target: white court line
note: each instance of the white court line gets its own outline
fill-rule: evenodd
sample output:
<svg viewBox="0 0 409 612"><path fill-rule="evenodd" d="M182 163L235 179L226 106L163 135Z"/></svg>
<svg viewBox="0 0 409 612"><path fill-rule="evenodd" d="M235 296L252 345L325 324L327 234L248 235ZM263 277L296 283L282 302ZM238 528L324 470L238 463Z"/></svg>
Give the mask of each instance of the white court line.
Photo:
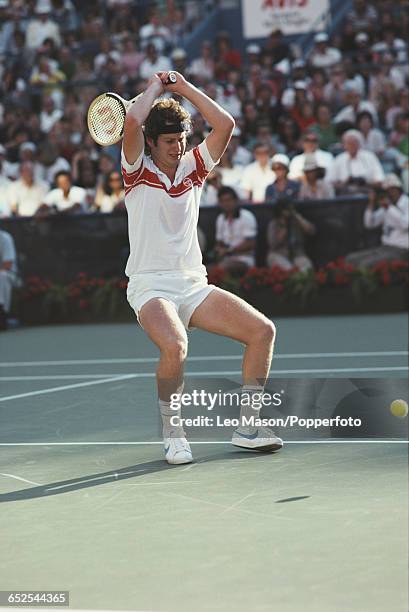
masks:
<svg viewBox="0 0 409 612"><path fill-rule="evenodd" d="M35 485L39 486L43 486L41 484L18 476L6 473L0 473L0 476L12 478L20 481Z"/></svg>
<svg viewBox="0 0 409 612"><path fill-rule="evenodd" d="M70 379L104 379L108 377L117 378L119 376L135 378L153 378L157 375L154 373L135 373L131 374L119 373L107 373L97 375L93 374L71 375L18 376L10 376L0 377L0 382L19 381L49 380ZM344 368L308 369L300 369L290 370L276 369L271 374L293 374L297 373L301 374L312 373L354 372L391 371L404 371L409 369L407 366L384 366L386 367ZM221 375L232 375L241 374L240 370L232 371L194 371L186 372L186 376L204 376L220 374ZM1 401L7 398L0 398Z"/></svg>
<svg viewBox="0 0 409 612"><path fill-rule="evenodd" d="M35 376L8 376L0 377L0 382L21 381L48 380L59 380L65 379L69 380L80 379L104 379L108 377L113 377L113 378L126 374L116 373L108 373L104 374L100 374L62 375L53 375Z"/></svg>
<svg viewBox="0 0 409 612"><path fill-rule="evenodd" d="M56 392L100 384L128 379L143 378L156 378L156 373L135 373L133 374L111 375L111 377L100 380L86 382L23 393L4 397L0 397L0 402L2 402ZM286 374L321 374L326 373L367 372L377 372L408 371L408 366L391 366L389 367L344 368L308 369L284 370L274 370L269 377ZM242 374L240 370L233 370L231 371L208 371L186 372L185 375L198 377L209 376L229 376Z"/></svg>
<svg viewBox="0 0 409 612"><path fill-rule="evenodd" d="M163 445L163 441L141 441L124 442L120 441L112 442L24 442L0 443L0 447L29 446L133 446L156 445ZM284 445L291 444L349 444L353 443L360 444L409 444L409 440L385 439L362 439L358 440L354 439L347 440L329 439L323 440L284 440ZM195 445L211 445L215 444L219 445L232 444L230 439L225 441L190 441L189 443Z"/></svg>
<svg viewBox="0 0 409 612"><path fill-rule="evenodd" d="M73 384L74 385L67 385L58 387L54 387L49 389L39 390L16 395L4 397L0 397L0 402L27 397L28 397L61 391L88 386L106 383L114 381L115 382L135 377L135 374L128 374L126 375L121 375L100 380Z"/></svg>
<svg viewBox="0 0 409 612"><path fill-rule="evenodd" d="M10 362L0 362L0 367L53 366L67 365L108 364L147 363L155 363L159 360L157 356L152 358L129 358L107 359L71 360L40 361ZM298 353L278 354L274 355L274 359L294 359L301 358L305 359L324 358L370 357L385 356L407 356L409 351L372 351L370 352L343 352L337 353L333 352L321 353ZM188 362L203 361L238 360L242 359L242 355L214 355L210 356L194 356L188 357Z"/></svg>

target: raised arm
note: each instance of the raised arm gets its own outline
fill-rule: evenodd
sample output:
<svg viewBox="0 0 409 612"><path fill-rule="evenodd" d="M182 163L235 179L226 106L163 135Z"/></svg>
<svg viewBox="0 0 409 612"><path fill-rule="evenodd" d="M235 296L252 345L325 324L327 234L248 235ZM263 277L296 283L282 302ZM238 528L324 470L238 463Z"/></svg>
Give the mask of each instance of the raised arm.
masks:
<svg viewBox="0 0 409 612"><path fill-rule="evenodd" d="M219 160L226 148L231 137L235 124L234 118L218 104L190 83L179 73L175 73L177 77L176 83L166 85L165 90L182 96L191 102L199 111L212 129L211 133L206 137L206 142L210 155L215 162Z"/></svg>
<svg viewBox="0 0 409 612"><path fill-rule="evenodd" d="M138 158L143 150L145 145L142 127L149 113L156 98L162 94L164 90L163 84L160 78L155 73L151 78L145 91L141 97L136 100L127 113L125 121L123 143L123 148L126 160L129 164L133 164Z"/></svg>

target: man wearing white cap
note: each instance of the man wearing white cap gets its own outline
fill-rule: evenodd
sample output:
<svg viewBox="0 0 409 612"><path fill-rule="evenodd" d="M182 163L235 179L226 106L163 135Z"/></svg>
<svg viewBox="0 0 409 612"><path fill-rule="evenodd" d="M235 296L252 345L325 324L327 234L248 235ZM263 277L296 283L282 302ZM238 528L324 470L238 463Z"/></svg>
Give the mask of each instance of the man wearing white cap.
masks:
<svg viewBox="0 0 409 612"><path fill-rule="evenodd" d="M31 50L37 50L42 44L46 38L52 38L58 47L61 43L61 39L58 25L48 17L52 10L52 5L50 0L38 0L35 9L35 18L29 21L26 32L26 47Z"/></svg>
<svg viewBox="0 0 409 612"><path fill-rule="evenodd" d="M349 255L346 261L361 267L370 267L381 261L402 260L407 260L409 247L409 197L403 193L401 180L394 174L388 174L383 184L384 192L378 196L375 191L370 194L369 202L364 214L364 224L366 228L371 229L382 226L381 246L356 252ZM380 206L375 209L376 202Z"/></svg>
<svg viewBox="0 0 409 612"><path fill-rule="evenodd" d="M309 63L316 68L329 68L335 64L339 63L342 59L341 53L338 49L328 46L329 39L327 34L323 32L315 34L314 41L315 45L309 59Z"/></svg>

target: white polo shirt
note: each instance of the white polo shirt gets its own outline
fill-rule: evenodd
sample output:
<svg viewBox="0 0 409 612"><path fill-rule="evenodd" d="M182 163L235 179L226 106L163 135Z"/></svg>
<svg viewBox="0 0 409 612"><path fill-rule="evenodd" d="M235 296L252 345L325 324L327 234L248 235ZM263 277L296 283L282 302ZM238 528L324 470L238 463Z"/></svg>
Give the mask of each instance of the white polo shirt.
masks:
<svg viewBox="0 0 409 612"><path fill-rule="evenodd" d="M80 187L73 185L71 187L67 197L65 197L62 189L56 188L49 192L44 199L44 203L50 206L55 206L60 211L64 210L71 207L75 204L80 204L85 211L86 205L86 190Z"/></svg>
<svg viewBox="0 0 409 612"><path fill-rule="evenodd" d="M300 179L304 173L305 153L303 153L298 155L294 156L290 163L289 172L289 178L294 179ZM313 153L319 167L324 168L326 172L328 172L333 162L333 158L332 154L326 151L318 149Z"/></svg>
<svg viewBox="0 0 409 612"><path fill-rule="evenodd" d="M123 177L125 188L125 204L127 209L130 252L125 272L128 277L136 274L174 271L206 273L198 240L197 231L200 198L204 181L215 164L210 156L205 140L200 145L185 154L180 160L173 183L154 163L151 158L142 152L138 159L132 164L127 163L123 150L121 156Z"/></svg>
<svg viewBox="0 0 409 612"><path fill-rule="evenodd" d="M345 151L337 156L332 164L326 177L331 182L346 182L350 178L354 178L362 177L369 183L382 182L385 177L383 169L377 156L371 152L366 150L360 149L354 158L350 157L349 153Z"/></svg>
<svg viewBox="0 0 409 612"><path fill-rule="evenodd" d="M240 209L238 218L228 219L223 212L216 218L216 240L223 243L231 248L235 248L246 239L255 239L257 235L257 223L255 215L246 209ZM234 254L234 258L244 262L251 266L255 266L255 259L254 252L240 253Z"/></svg>
<svg viewBox="0 0 409 612"><path fill-rule="evenodd" d="M245 166L242 173L241 187L245 190L251 193L251 198L253 203L263 203L265 200L265 195L267 186L274 182L276 177L275 173L271 168L270 162L263 168L257 160Z"/></svg>
<svg viewBox="0 0 409 612"><path fill-rule="evenodd" d="M366 209L364 215L364 226L370 229L383 225L383 228L381 240L382 244L403 249L409 249L409 197L403 193L395 205L390 205L387 209L383 208L379 208L375 210Z"/></svg>

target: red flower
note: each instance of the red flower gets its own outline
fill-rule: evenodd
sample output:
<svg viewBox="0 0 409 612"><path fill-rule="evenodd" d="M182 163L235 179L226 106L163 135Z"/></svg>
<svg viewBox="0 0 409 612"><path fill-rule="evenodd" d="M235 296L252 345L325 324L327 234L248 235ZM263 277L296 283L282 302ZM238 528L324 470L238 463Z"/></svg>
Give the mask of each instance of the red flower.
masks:
<svg viewBox="0 0 409 612"><path fill-rule="evenodd" d="M338 287L339 286L347 285L349 281L348 277L345 274L341 273L336 273L335 276L335 283Z"/></svg>
<svg viewBox="0 0 409 612"><path fill-rule="evenodd" d="M273 288L274 293L279 294L283 293L284 289L284 285L282 283L278 283L274 285Z"/></svg>
<svg viewBox="0 0 409 612"><path fill-rule="evenodd" d="M71 286L69 289L69 295L71 298L75 298L80 296L81 295L81 291L78 287L74 286Z"/></svg>
<svg viewBox="0 0 409 612"><path fill-rule="evenodd" d="M390 272L384 271L382 274L382 281L384 285L390 285L391 283L391 277L389 273Z"/></svg>
<svg viewBox="0 0 409 612"><path fill-rule="evenodd" d="M327 282L328 274L322 269L321 269L317 271L315 275L315 278L318 283L318 284L323 285Z"/></svg>
<svg viewBox="0 0 409 612"><path fill-rule="evenodd" d="M79 308L83 310L84 310L88 309L90 304L89 300L81 299L79 302Z"/></svg>

